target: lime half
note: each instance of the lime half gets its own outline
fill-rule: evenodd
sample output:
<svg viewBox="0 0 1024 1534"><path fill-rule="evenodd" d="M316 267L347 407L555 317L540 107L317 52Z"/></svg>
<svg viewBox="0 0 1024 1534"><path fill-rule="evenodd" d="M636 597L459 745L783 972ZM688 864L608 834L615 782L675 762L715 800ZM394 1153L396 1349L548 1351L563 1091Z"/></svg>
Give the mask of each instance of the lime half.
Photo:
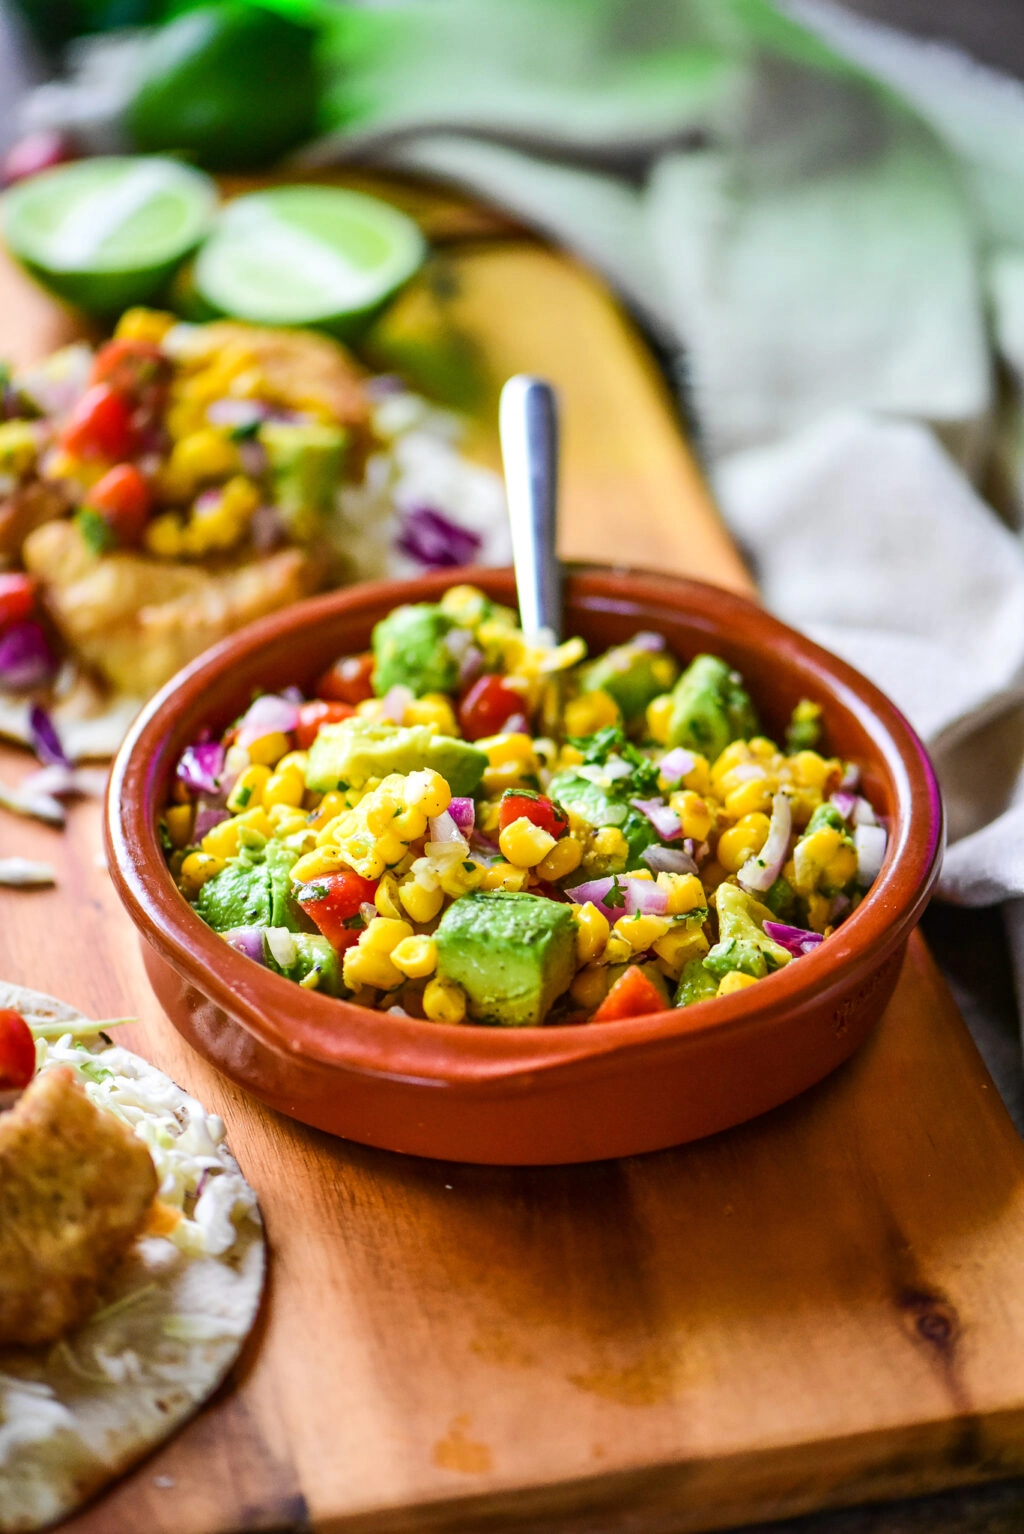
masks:
<svg viewBox="0 0 1024 1534"><path fill-rule="evenodd" d="M16 186L0 199L4 235L11 252L49 287L73 303L96 313L111 313L152 298L188 252L196 246L210 227L218 200L214 183L201 173L174 160L157 157L101 157L54 168Z"/></svg>
<svg viewBox="0 0 1024 1534"><path fill-rule="evenodd" d="M288 186L239 197L225 208L195 263L194 280L198 295L220 313L256 323L272 325L320 325L344 331L371 314L415 272L425 256L425 243L416 223L388 204L364 194L318 186Z"/></svg>

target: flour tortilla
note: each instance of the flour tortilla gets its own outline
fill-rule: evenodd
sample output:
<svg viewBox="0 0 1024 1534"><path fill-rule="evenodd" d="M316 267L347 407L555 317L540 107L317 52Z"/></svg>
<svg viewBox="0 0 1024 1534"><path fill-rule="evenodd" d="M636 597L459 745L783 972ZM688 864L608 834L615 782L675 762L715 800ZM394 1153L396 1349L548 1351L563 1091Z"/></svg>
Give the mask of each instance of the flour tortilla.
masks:
<svg viewBox="0 0 1024 1534"><path fill-rule="evenodd" d="M0 1348L0 1534L41 1529L63 1518L173 1432L215 1391L238 1355L257 1315L264 1283L265 1244L256 1197L223 1144L223 1124L161 1072L134 1054L97 1036L74 1041L74 1031L89 1022L80 1012L50 996L0 982L0 1007L20 1011L32 1028L46 1030L41 1070L70 1064L95 1104L128 1120L150 1147L161 1181L159 1199L184 1211L170 1237L142 1234L112 1278L98 1312L57 1344L28 1349Z"/></svg>

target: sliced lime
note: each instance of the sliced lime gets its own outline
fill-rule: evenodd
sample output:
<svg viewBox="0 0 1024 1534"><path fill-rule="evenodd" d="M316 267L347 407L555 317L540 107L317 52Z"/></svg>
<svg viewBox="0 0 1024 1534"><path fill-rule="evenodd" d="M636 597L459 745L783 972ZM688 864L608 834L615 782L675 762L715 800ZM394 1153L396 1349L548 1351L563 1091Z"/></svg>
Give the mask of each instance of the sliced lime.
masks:
<svg viewBox="0 0 1024 1534"><path fill-rule="evenodd" d="M216 187L207 176L176 161L159 157L99 157L52 169L14 187L0 199L4 235L10 250L46 285L75 304L95 313L111 313L152 298L186 254L198 244L211 224L217 202Z"/></svg>
<svg viewBox="0 0 1024 1534"><path fill-rule="evenodd" d="M425 255L425 243L417 226L408 217L376 198L345 190L314 186L288 186L240 197L226 207L196 260L193 279L199 295L219 312L252 322L273 325L325 325L343 331L374 311L417 270Z"/></svg>

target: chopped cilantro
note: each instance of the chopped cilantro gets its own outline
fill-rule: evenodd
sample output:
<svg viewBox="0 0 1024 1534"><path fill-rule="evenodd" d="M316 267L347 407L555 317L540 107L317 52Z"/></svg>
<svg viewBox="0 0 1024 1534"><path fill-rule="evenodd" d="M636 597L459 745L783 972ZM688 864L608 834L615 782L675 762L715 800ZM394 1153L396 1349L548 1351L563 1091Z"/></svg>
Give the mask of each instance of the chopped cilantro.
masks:
<svg viewBox="0 0 1024 1534"><path fill-rule="evenodd" d="M248 804L252 796L253 789L249 784L237 790L234 797L239 806L244 809Z"/></svg>
<svg viewBox="0 0 1024 1534"><path fill-rule="evenodd" d="M615 877L608 892L603 898L602 903L611 908L620 908L625 906L625 893L618 881L617 877Z"/></svg>
<svg viewBox="0 0 1024 1534"><path fill-rule="evenodd" d="M343 925L347 930L360 931L365 930L367 924L362 915L357 913L344 921Z"/></svg>
<svg viewBox="0 0 1024 1534"><path fill-rule="evenodd" d="M229 433L230 439L235 442L243 442L253 440L257 437L262 422L256 419L247 423L240 424L232 428Z"/></svg>
<svg viewBox="0 0 1024 1534"><path fill-rule="evenodd" d="M85 505L76 512L75 521L84 542L91 552L98 556L116 547L116 538L112 529L104 517L92 507Z"/></svg>

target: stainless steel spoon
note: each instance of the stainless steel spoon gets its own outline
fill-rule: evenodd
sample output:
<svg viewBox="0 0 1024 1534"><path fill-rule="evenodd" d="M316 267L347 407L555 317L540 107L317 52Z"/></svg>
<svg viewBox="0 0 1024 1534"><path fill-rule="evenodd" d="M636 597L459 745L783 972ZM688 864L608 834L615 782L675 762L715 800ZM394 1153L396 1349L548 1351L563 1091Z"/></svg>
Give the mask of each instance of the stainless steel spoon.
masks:
<svg viewBox="0 0 1024 1534"><path fill-rule="evenodd" d="M523 374L510 378L502 389L499 412L499 427L511 529L514 563L522 629L526 635L556 643L562 638L562 570L556 551L558 448L557 398L551 385L541 378Z"/></svg>

